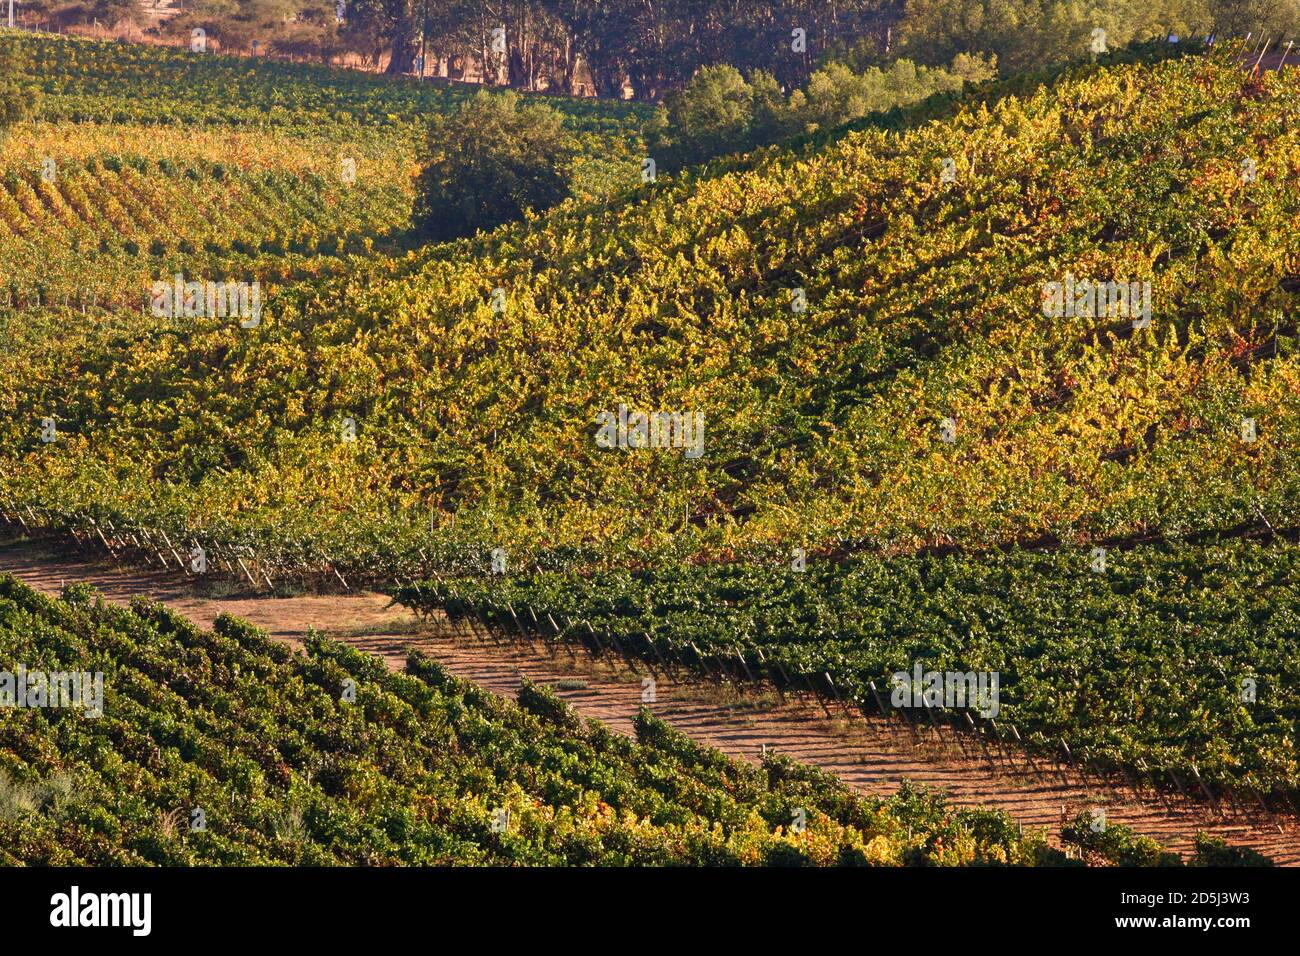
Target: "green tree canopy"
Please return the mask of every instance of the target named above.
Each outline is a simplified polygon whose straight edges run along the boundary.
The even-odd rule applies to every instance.
[[[997,73],[994,60],[959,53],[949,68],[919,66],[908,60],[895,60],[883,66],[871,66],[859,72],[839,61],[831,61],[813,73],[806,87],[786,95],[772,74],[759,70],[746,78],[730,65],[701,68],[684,89],[670,94],[643,131],[651,154],[666,172],[706,161],[717,156],[744,151],[802,133],[831,128],[902,105],[920,102],[935,93],[960,90],[964,84],[990,79]]]
[[[647,127],[646,134],[656,161],[666,169],[676,169],[712,157],[745,149],[752,142],[751,129],[754,119],[754,90],[737,69],[729,64],[701,68],[683,90],[670,93],[662,107]]]
[[[541,210],[562,201],[569,194],[570,172],[579,147],[574,136],[564,128],[562,114],[545,104],[524,104],[516,93],[481,91],[453,114],[432,120],[427,139],[428,161],[419,178],[415,211],[416,230],[430,239],[443,240],[466,236],[522,217],[527,210]]]

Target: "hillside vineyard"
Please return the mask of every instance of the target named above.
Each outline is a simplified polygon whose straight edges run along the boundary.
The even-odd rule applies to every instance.
[[[1294,84],[1284,77],[1252,78],[1229,64],[1197,57],[1083,72],[1024,100],[1010,98],[898,133],[865,129],[791,151],[773,150],[687,174],[608,207],[570,204],[543,220],[423,253],[356,260],[338,276],[287,284],[270,296],[258,328],[202,319],[162,335],[147,324],[102,347],[44,342],[40,351],[10,357],[4,498],[86,531],[93,513],[121,528],[158,527],[216,551],[243,545],[286,570],[328,559],[341,570],[392,578],[436,571],[486,572],[492,548],[506,549],[513,567],[671,562],[777,552],[906,554],[920,549],[1067,546],[1213,533],[1293,523],[1295,366],[1288,312],[1295,282],[1294,192],[1282,187],[1295,167]],[[709,439],[702,458],[598,447],[598,415],[623,403],[633,410],[700,413]],[[1076,280],[1150,283],[1153,318],[1142,328],[1126,316],[1043,316],[1044,284]],[[41,442],[38,423],[56,418],[59,441]],[[941,160],[955,156],[957,180],[941,181]]]
[[[1158,40],[952,91],[660,175],[648,133],[669,114],[644,103],[521,94],[260,59],[3,31],[0,46],[35,97],[0,140],[0,559],[0,675],[0,863],[20,865],[845,866],[1264,865],[1293,853],[1300,796],[1300,465],[1294,452],[1300,421],[1300,71],[1243,69],[1248,43]],[[554,124],[566,199],[445,242],[420,232],[443,119]],[[957,764],[987,792],[1019,778],[1017,794],[1052,826],[882,775],[861,785],[769,750],[758,737],[775,725],[805,736],[813,762],[860,726],[884,730],[909,771]],[[519,142],[477,140],[459,210],[469,222],[531,175]],[[645,688],[620,733],[590,715],[632,686]],[[265,631],[228,613],[242,599],[278,604],[285,616]],[[1168,826],[1156,836],[1096,814],[1125,801]],[[125,583],[120,603],[77,580],[107,564]],[[475,642],[501,658],[438,660]],[[561,675],[544,686],[524,674],[538,659]]]
[[[227,617],[206,633],[159,606],[112,607],[79,590],[56,602],[0,577],[0,649],[35,652],[54,670],[93,660],[106,667],[105,717],[87,722],[68,709],[1,712],[0,742],[40,775],[30,789],[46,798],[38,816],[19,822],[0,819],[0,856],[6,863],[89,864],[582,864],[632,865],[743,864],[1064,863],[1065,857],[1038,838],[1021,840],[1012,821],[999,814],[954,810],[923,794],[904,793],[887,803],[853,796],[833,779],[776,756],[761,768],[740,765],[694,744],[648,713],[639,720],[636,743],[578,718],[545,688],[525,685],[515,706],[447,675],[435,662],[414,656],[403,675],[389,674],[371,657],[315,637],[302,654],[291,654],[255,630]]]

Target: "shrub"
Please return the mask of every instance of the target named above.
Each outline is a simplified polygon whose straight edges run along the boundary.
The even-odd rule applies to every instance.
[[[415,229],[421,236],[440,241],[471,235],[523,217],[529,210],[541,210],[561,202],[569,193],[570,171],[578,150],[576,139],[564,128],[562,114],[543,104],[521,105],[521,98],[513,92],[495,94],[481,91],[453,114],[433,119],[426,138],[428,161],[418,179],[414,216]]]
[[[1194,843],[1195,855],[1191,865],[1205,867],[1239,867],[1256,866],[1267,867],[1275,865],[1272,860],[1249,848],[1231,846],[1221,839],[1202,832],[1197,834]]]

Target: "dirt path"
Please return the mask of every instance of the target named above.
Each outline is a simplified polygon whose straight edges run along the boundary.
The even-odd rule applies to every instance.
[[[1063,816],[1100,806],[1110,821],[1124,823],[1176,849],[1186,851],[1196,830],[1204,829],[1237,844],[1248,845],[1287,865],[1300,865],[1300,821],[1286,818],[1212,818],[1206,809],[1169,808],[1148,790],[1139,800],[1132,792],[1098,789],[1077,778],[994,765],[987,757],[963,757],[950,740],[946,749],[934,738],[917,742],[898,724],[843,714],[829,716],[815,703],[751,692],[745,695],[706,683],[676,683],[660,675],[651,709],[688,734],[733,756],[759,760],[765,747],[833,772],[855,789],[872,794],[889,795],[906,779],[945,790],[955,804],[1002,808],[1028,828],[1059,829]],[[392,669],[402,668],[408,647],[420,647],[457,674],[502,695],[513,697],[523,676],[553,686],[579,712],[626,733],[642,701],[644,676],[560,651],[553,655],[519,643],[499,644],[458,632],[438,620],[426,625],[379,593],[292,597],[203,595],[180,574],[120,568],[106,562],[51,555],[32,545],[0,546],[0,569],[41,590],[56,594],[65,580],[89,582],[111,600],[124,602],[139,594],[162,601],[206,626],[224,611],[243,617],[281,640],[297,644],[310,626],[385,658]]]

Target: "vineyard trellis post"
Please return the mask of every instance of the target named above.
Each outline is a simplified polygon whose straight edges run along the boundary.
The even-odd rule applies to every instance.
[[[845,700],[840,688],[836,684],[829,672],[824,670],[823,675],[831,692],[831,697],[839,703],[841,707],[848,715],[851,719],[853,713]]]
[[[767,677],[769,683],[773,688],[782,706],[786,703],[786,698],[780,686],[772,679],[769,667],[761,647],[755,647],[755,651],[762,674]]]
[[[734,645],[736,656],[747,678],[750,683],[756,683],[754,676],[747,664],[739,644]]]
[[[571,643],[565,636],[571,628],[571,621],[562,632],[553,619],[548,617],[553,629],[557,644],[565,650],[569,657],[571,662],[576,664],[578,658],[572,647]]]
[[[947,753],[948,747],[947,742],[939,724],[935,717],[929,704],[923,701],[922,706],[925,714],[930,723],[931,727],[939,741],[942,749]]]
[[[1219,802],[1206,783],[1202,778],[1194,760],[1190,766],[1193,778],[1194,778],[1209,802],[1213,810],[1216,814],[1223,815]]]
[[[970,711],[963,711],[968,732],[976,736],[977,740],[985,758],[988,762],[991,768],[996,772],[998,768],[991,755],[980,731],[975,725],[970,715]]]
[[[634,673],[639,674],[640,672],[636,665],[623,648],[616,635],[611,631],[605,631],[606,640],[613,646],[615,650],[623,659],[629,668]]]
[[[1170,767],[1167,772],[1174,783],[1183,800],[1184,807],[1193,804],[1194,802],[1187,792],[1181,780],[1176,772]]]
[[[606,656],[606,649],[604,645],[600,640],[599,636],[592,626],[589,621],[583,620],[582,626],[591,645],[594,649],[592,653],[593,662],[604,661]],[[611,671],[615,670],[615,666],[609,664]]]
[[[497,639],[494,629],[490,627],[484,618],[477,603],[471,603],[469,618],[471,629],[477,633],[481,630],[481,638],[499,647],[502,646],[501,641]]]
[[[823,696],[806,673],[802,673],[801,676],[805,685],[821,707],[825,713],[828,719],[833,719],[833,714],[826,705]]]
[[[669,676],[669,668],[655,641],[648,632],[644,632],[644,639],[659,662],[661,668],[665,676]]]
[[[1009,723],[1008,728],[1015,741],[1017,747],[1026,759],[1035,779],[1043,779],[1044,775],[1039,770],[1031,749],[1022,739],[1017,728],[1014,724]]]

